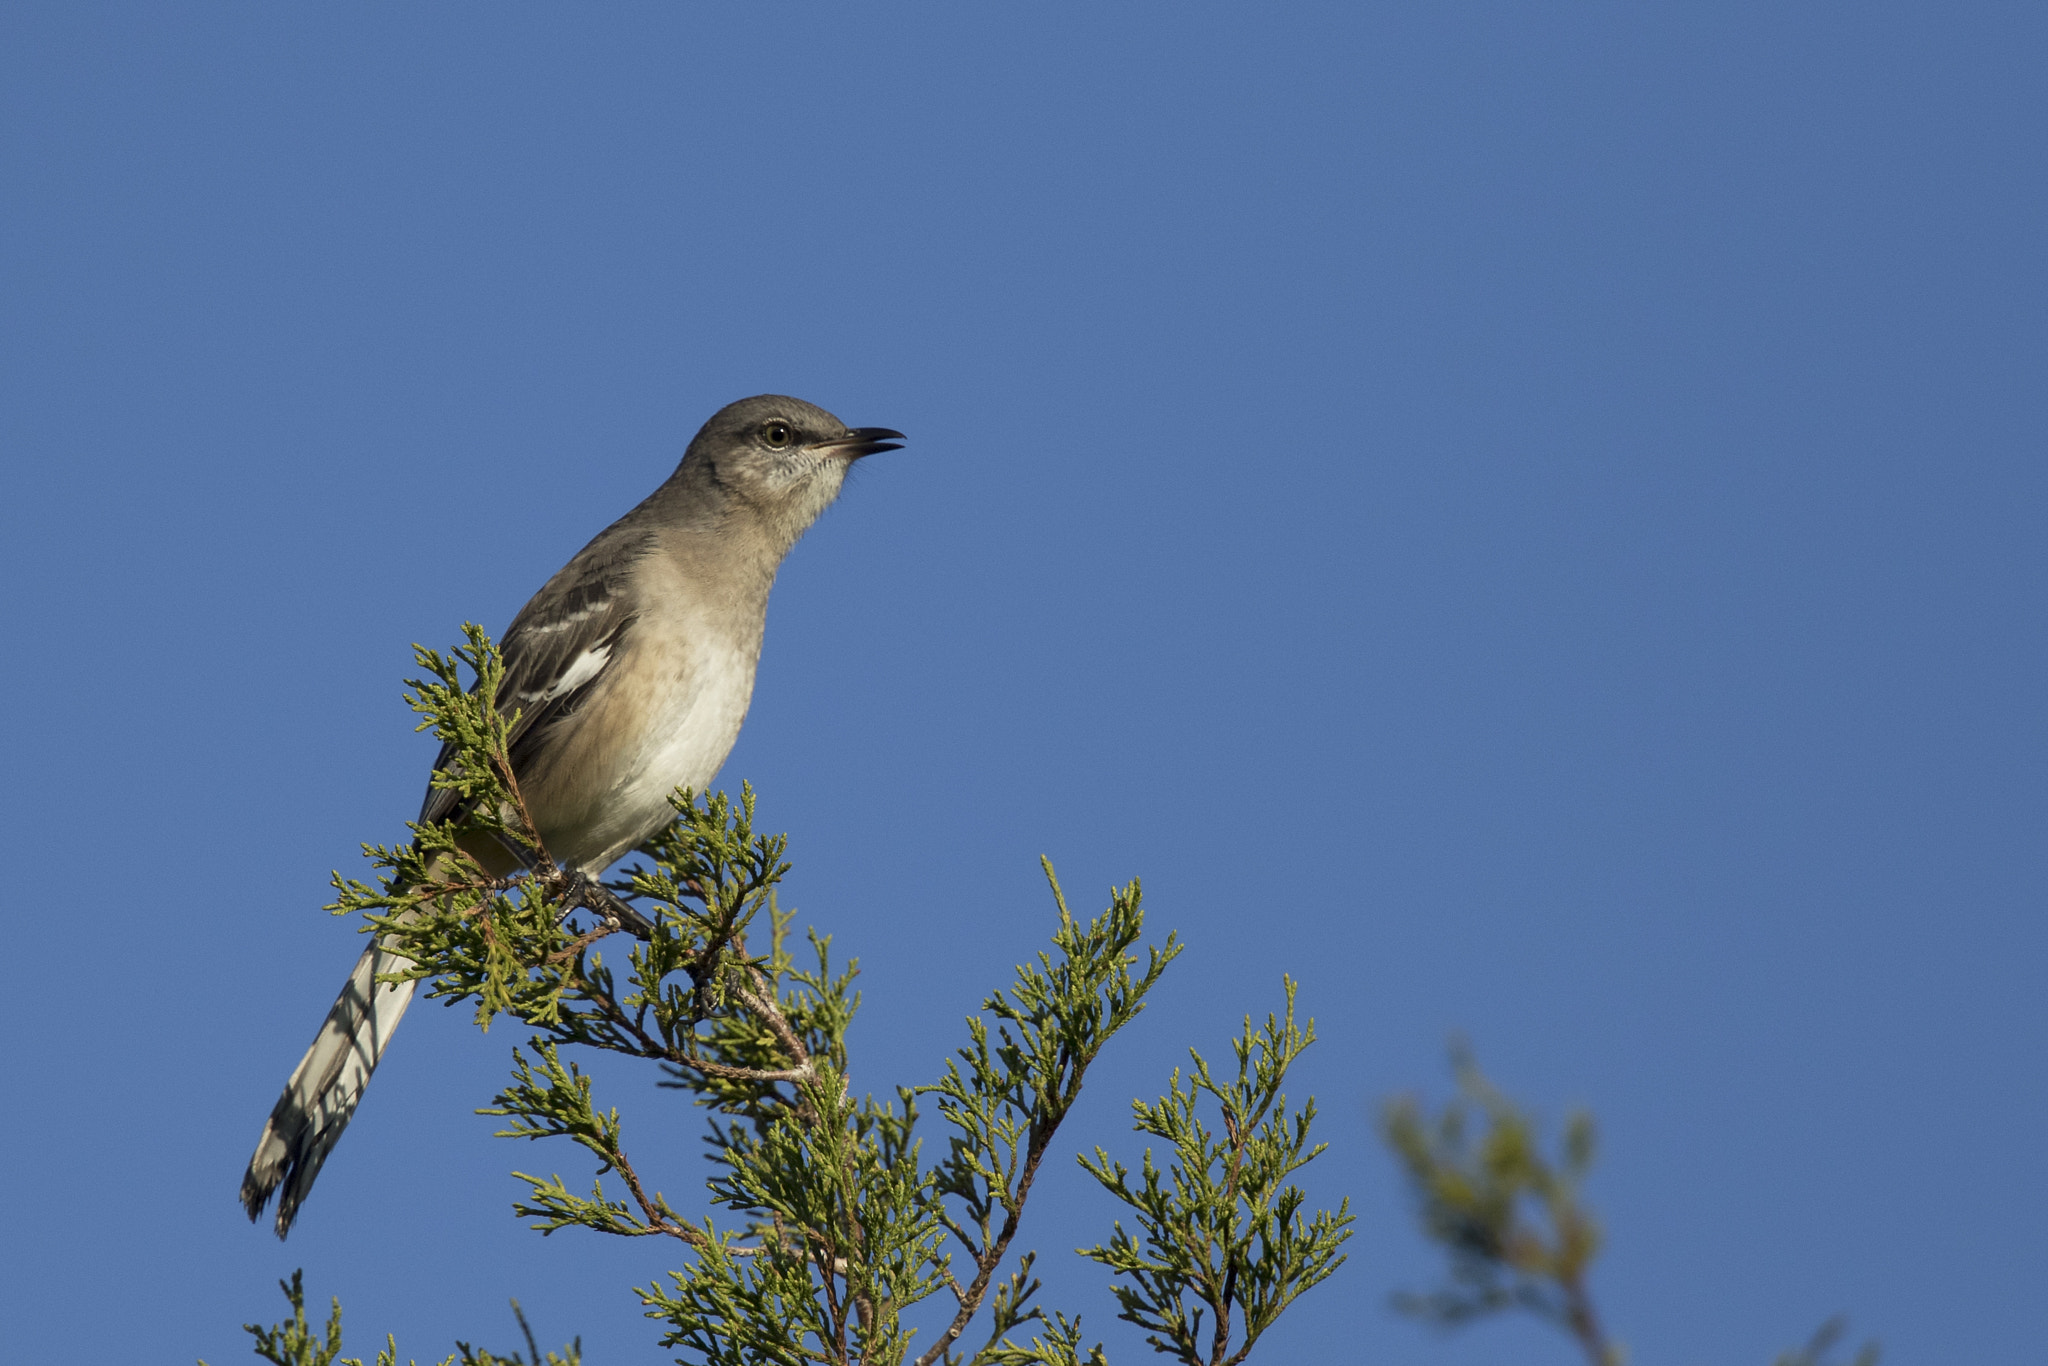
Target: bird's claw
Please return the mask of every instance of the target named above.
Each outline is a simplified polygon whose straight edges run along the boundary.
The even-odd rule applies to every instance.
[[[652,938],[654,926],[649,920],[603,883],[579,871],[569,870],[566,874],[566,895],[572,907],[587,907],[596,913],[602,922],[614,931],[623,930],[644,941]]]

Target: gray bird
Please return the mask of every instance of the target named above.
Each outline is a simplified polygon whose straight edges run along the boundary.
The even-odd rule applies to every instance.
[[[518,613],[500,643],[506,669],[498,705],[519,715],[510,735],[510,762],[546,849],[572,872],[591,879],[672,819],[668,798],[677,787],[705,790],[730,751],[750,703],[771,586],[787,552],[838,494],[854,459],[897,447],[903,434],[886,428],[849,428],[828,412],[797,399],[767,394],[720,409],[693,439],[674,473],[650,496],[586,545]],[[407,960],[374,942],[361,958],[268,1118],[242,1183],[240,1197],[253,1222],[281,1186],[274,1228],[284,1238],[326,1157],[346,1126],[413,993],[413,982],[378,984],[376,976],[405,968]],[[429,787],[419,819],[428,824],[456,815],[454,793]],[[512,856],[496,848],[475,851],[494,875],[514,871]]]

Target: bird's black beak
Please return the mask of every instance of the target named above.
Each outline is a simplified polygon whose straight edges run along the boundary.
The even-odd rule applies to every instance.
[[[814,449],[845,457],[849,460],[884,451],[900,449],[900,443],[906,439],[902,433],[888,428],[875,427],[851,429],[845,437],[815,444]]]

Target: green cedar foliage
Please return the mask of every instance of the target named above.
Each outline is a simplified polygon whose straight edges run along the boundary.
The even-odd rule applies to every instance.
[[[361,1358],[340,1358],[342,1346],[341,1306],[338,1299],[331,1301],[331,1311],[322,1333],[314,1334],[305,1315],[302,1271],[295,1271],[290,1281],[279,1283],[293,1310],[292,1319],[273,1326],[243,1325],[255,1340],[254,1354],[275,1366],[365,1366]],[[458,1352],[442,1360],[438,1366],[581,1366],[580,1339],[559,1353],[540,1351],[517,1299],[510,1303],[527,1343],[529,1355],[502,1356],[458,1342]],[[372,1366],[398,1366],[395,1340],[387,1334],[385,1348],[378,1353]]]
[[[1113,890],[1108,908],[1086,922],[1073,914],[1047,863],[1057,917],[1050,943],[966,1020],[966,1040],[938,1080],[881,1098],[854,1091],[845,1035],[859,1005],[855,962],[835,963],[830,938],[810,930],[800,950],[775,888],[788,870],[786,837],[757,832],[755,793],[674,796],[675,821],[646,843],[621,882],[596,886],[555,865],[523,811],[495,701],[503,665],[485,633],[466,625],[464,643],[445,655],[421,648],[408,702],[449,751],[433,782],[461,799],[455,819],[413,829],[409,845],[365,846],[376,882],[334,877],[336,914],[362,912],[433,998],[472,1005],[480,1029],[508,1016],[530,1033],[492,1107],[506,1138],[571,1140],[595,1161],[587,1194],[557,1174],[514,1173],[527,1188],[514,1209],[544,1235],[566,1228],[673,1241],[682,1266],[636,1293],[680,1363],[863,1366],[1106,1363],[1101,1347],[1083,1348],[1079,1319],[1038,1307],[1035,1254],[1014,1245],[1034,1183],[1102,1048],[1134,1017],[1181,947],[1173,936],[1146,946],[1139,884]],[[1200,1056],[1158,1104],[1136,1104],[1137,1129],[1171,1145],[1165,1173],[1146,1151],[1137,1187],[1100,1147],[1081,1164],[1137,1215],[1143,1242],[1123,1232],[1084,1254],[1110,1268],[1122,1314],[1187,1363],[1237,1363],[1292,1299],[1336,1270],[1351,1221],[1347,1206],[1308,1215],[1306,1195],[1287,1180],[1322,1150],[1308,1140],[1314,1102],[1290,1113],[1281,1090],[1288,1067],[1313,1040],[1313,1025],[1295,1026],[1293,982],[1286,983],[1287,1017],[1236,1040],[1237,1080],[1217,1082]],[[599,1103],[576,1049],[640,1059],[708,1113],[711,1216],[679,1213],[627,1146],[625,1119]],[[311,1338],[294,1278],[293,1323],[252,1331],[267,1361],[330,1366],[340,1349],[338,1304],[323,1346]],[[494,878],[471,855],[477,849],[510,851],[525,871]],[[944,1145],[929,1156],[924,1140],[935,1117]],[[1219,1136],[1198,1115],[1204,1105],[1218,1111]],[[464,1363],[502,1360],[462,1348]]]
[[[1327,1278],[1344,1259],[1338,1250],[1350,1235],[1349,1203],[1303,1218],[1304,1193],[1286,1179],[1324,1150],[1308,1141],[1315,1101],[1290,1114],[1281,1090],[1288,1067],[1314,1040],[1313,1022],[1301,1028],[1294,1021],[1295,982],[1285,979],[1285,1020],[1270,1016],[1255,1033],[1249,1016],[1233,1044],[1236,1080],[1218,1083],[1204,1058],[1191,1050],[1192,1065],[1185,1082],[1176,1068],[1165,1096],[1155,1103],[1133,1102],[1137,1130],[1170,1143],[1173,1157],[1163,1173],[1147,1149],[1135,1190],[1128,1169],[1101,1149],[1081,1163],[1107,1191],[1133,1210],[1144,1237],[1136,1238],[1118,1223],[1110,1243],[1083,1253],[1129,1279],[1112,1287],[1124,1319],[1145,1329],[1154,1348],[1192,1366],[1231,1366],[1246,1359],[1257,1340],[1296,1296]],[[1222,1133],[1213,1133],[1202,1119],[1204,1095],[1218,1112]],[[1241,1341],[1233,1347],[1234,1314],[1241,1315]]]

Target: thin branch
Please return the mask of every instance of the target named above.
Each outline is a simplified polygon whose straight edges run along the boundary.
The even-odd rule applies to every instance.
[[[491,752],[492,761],[498,768],[514,805],[520,830],[529,842],[532,853],[546,867],[553,869],[559,868],[547,851],[526,804],[506,747],[494,746]],[[508,736],[511,723],[508,719],[505,730],[497,733],[497,738]]]
[[[981,1256],[981,1248],[958,1226],[944,1206],[940,1205],[937,1210],[937,1216],[940,1222],[967,1251],[972,1259],[979,1263]],[[950,1270],[946,1273],[948,1280],[952,1279]]]
[[[1615,1355],[1600,1324],[1596,1310],[1582,1276],[1576,1272],[1560,1280],[1565,1299],[1565,1321],[1571,1333],[1585,1351],[1592,1366],[1614,1366]]]
[[[602,923],[594,929],[582,935],[563,948],[549,955],[543,961],[551,964],[566,961],[574,958],[590,945],[601,939],[622,931],[622,927],[609,923]]]
[[[959,1339],[979,1309],[1020,1223],[1022,1211],[1039,1165],[1057,1128],[1056,1122],[1043,1130],[1032,1133],[1014,1192],[1005,1184],[1005,1218],[1001,1231],[984,1255],[976,1258],[978,1269],[960,1308],[952,1321],[929,1350],[916,1359],[915,1366],[934,1366]]]
[[[760,991],[742,986],[735,991],[740,1000],[761,1017],[797,1064],[796,1070],[808,1077],[814,1072],[813,1060],[808,1049],[771,996],[764,996]],[[757,987],[771,987],[759,970],[752,972]]]
[[[798,1083],[811,1079],[813,1071],[807,1066],[799,1068],[774,1071],[748,1068],[713,1062],[699,1058],[681,1057],[670,1060],[677,1066],[689,1068],[717,1078],[736,1081],[764,1083]]]
[[[1212,1366],[1226,1366],[1226,1357],[1231,1327],[1230,1305],[1236,1289],[1237,1269],[1233,1266],[1226,1271],[1220,1294],[1212,1304],[1214,1331],[1212,1339]],[[1241,1361],[1249,1351],[1248,1343],[1232,1361]]]
[[[658,1195],[650,1200],[636,1172],[622,1148],[614,1147],[608,1155],[608,1160],[624,1181],[642,1210],[643,1220],[651,1230],[676,1237],[692,1247],[702,1249],[712,1245],[711,1239],[700,1230],[672,1218],[672,1213]]]

